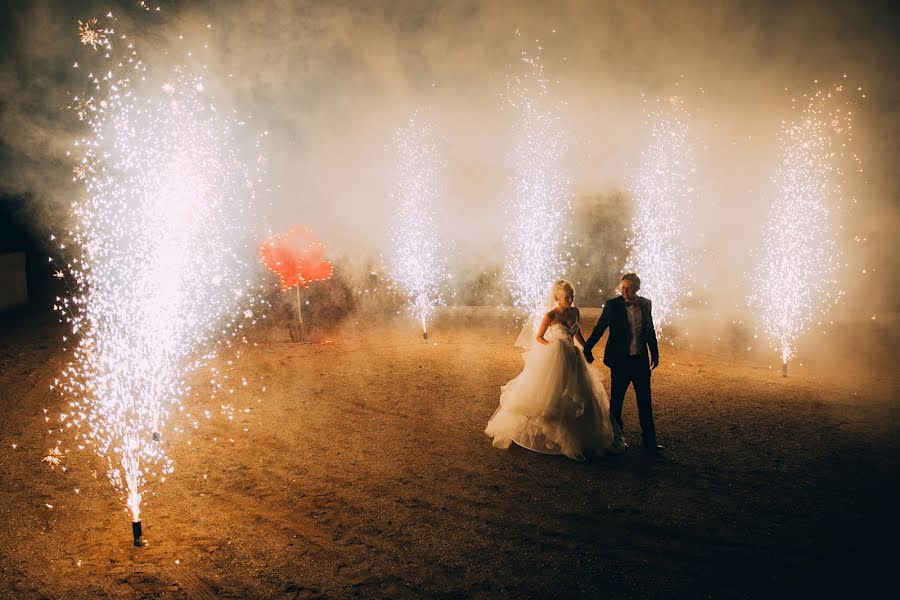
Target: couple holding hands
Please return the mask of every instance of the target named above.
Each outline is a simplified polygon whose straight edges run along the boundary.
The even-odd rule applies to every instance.
[[[580,329],[580,311],[574,307],[574,287],[565,280],[556,280],[552,292],[556,305],[544,315],[535,338],[536,345],[524,352],[524,370],[501,388],[500,405],[488,422],[485,433],[492,438],[494,447],[508,448],[512,442],[533,451],[548,454],[561,454],[578,461],[608,453],[622,453],[628,447],[623,436],[622,412],[626,390],[632,384],[636,395],[644,449],[655,451],[661,449],[657,442],[651,402],[651,371],[659,365],[658,344],[652,318],[652,304],[649,299],[637,296],[641,279],[633,272],[621,277],[620,295],[609,300],[590,336],[585,340]],[[610,392],[607,396],[599,369],[590,365],[594,360],[592,349],[609,328],[603,362],[610,370]]]

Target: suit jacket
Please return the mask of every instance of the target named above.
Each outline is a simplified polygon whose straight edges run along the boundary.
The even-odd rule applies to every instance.
[[[615,368],[625,361],[630,354],[630,347],[632,334],[628,319],[626,303],[622,296],[618,296],[607,301],[600,317],[585,345],[585,351],[591,351],[602,336],[606,329],[610,331],[604,354],[604,364],[611,368]],[[638,297],[641,310],[642,323],[638,347],[641,356],[647,357],[649,347],[649,357],[658,363],[659,356],[658,344],[652,317],[652,303],[648,298]]]

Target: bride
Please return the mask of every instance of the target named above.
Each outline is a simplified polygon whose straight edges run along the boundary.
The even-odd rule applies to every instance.
[[[598,369],[587,364],[582,353],[574,344],[575,339],[583,347],[585,341],[579,328],[580,311],[574,307],[574,287],[566,280],[557,280],[553,287],[553,298],[557,305],[544,316],[536,335],[537,344],[524,353],[524,370],[501,389],[500,405],[488,422],[485,433],[492,438],[494,447],[506,449],[513,442],[532,451],[549,454],[561,454],[578,461],[585,461],[585,455],[624,451],[624,443],[618,427],[609,417],[609,403]]]

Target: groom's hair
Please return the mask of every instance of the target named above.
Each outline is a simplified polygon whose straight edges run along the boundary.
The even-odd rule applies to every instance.
[[[622,276],[621,281],[627,280],[633,283],[636,292],[641,287],[641,281],[638,275],[634,273],[627,273]]]

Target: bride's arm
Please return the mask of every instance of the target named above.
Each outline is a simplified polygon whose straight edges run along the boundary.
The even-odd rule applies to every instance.
[[[576,321],[576,325],[578,325],[578,329],[576,330],[575,337],[576,341],[584,348],[586,343],[582,333],[580,329],[580,313],[579,309],[575,306]]]
[[[541,344],[546,345],[550,343],[544,338],[544,334],[545,334],[550,324],[551,320],[550,313],[547,313],[543,318],[536,336],[536,341]]]

